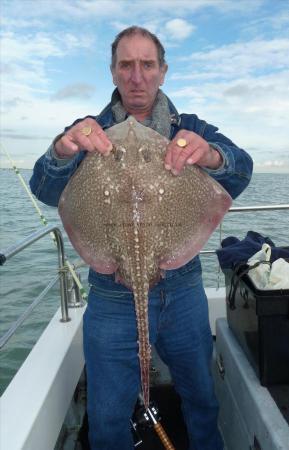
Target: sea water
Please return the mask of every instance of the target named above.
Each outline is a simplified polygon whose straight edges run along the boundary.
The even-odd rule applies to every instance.
[[[31,302],[49,282],[56,273],[58,260],[55,246],[50,236],[48,235],[9,260],[0,269],[0,337],[4,334]],[[0,250],[4,250],[20,241],[42,227],[39,217],[31,201],[13,170],[0,169]],[[0,396],[3,391],[45,328],[59,306],[60,298],[58,284],[46,296],[0,352]],[[272,211],[254,212],[228,213],[223,222],[221,237],[218,229],[213,235],[204,249],[209,250],[214,250],[220,246],[220,239],[230,235],[243,238],[249,230],[257,231],[269,237],[278,245],[289,245],[289,211]],[[247,206],[281,204],[289,204],[289,174],[254,174],[252,181],[247,189],[234,202],[233,206]],[[215,255],[203,255],[202,260],[204,282],[206,287],[216,287],[225,283]],[[41,209],[49,224],[55,224],[62,228],[56,209],[39,203]],[[72,248],[66,236],[64,236],[66,254],[71,262],[79,261],[78,256]],[[28,184],[32,170],[22,170],[21,174]],[[86,280],[87,268],[80,269],[82,280]],[[87,282],[84,285],[87,290]]]

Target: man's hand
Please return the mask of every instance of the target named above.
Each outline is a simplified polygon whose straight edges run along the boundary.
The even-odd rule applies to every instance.
[[[216,169],[220,167],[222,163],[222,157],[220,153],[209,145],[202,137],[192,131],[180,130],[169,144],[167,148],[165,159],[165,168],[172,171],[173,175],[178,175],[186,164],[190,165],[195,164],[212,169]],[[182,140],[181,144],[186,145],[182,147],[177,144],[180,139]]]
[[[56,155],[60,158],[71,158],[82,149],[92,152],[96,151],[105,155],[109,154],[112,148],[112,145],[105,133],[95,120],[91,118],[87,118],[79,122],[67,131],[54,145]]]

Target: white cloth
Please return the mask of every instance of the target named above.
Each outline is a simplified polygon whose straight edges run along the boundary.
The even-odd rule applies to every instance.
[[[285,259],[281,258],[278,259],[271,264],[270,263],[271,251],[271,247],[267,244],[263,244],[262,249],[254,255],[248,260],[248,265],[252,266],[259,262],[265,262],[260,264],[256,267],[251,269],[248,273],[248,275],[258,289],[268,290],[272,290],[289,289],[289,263]]]

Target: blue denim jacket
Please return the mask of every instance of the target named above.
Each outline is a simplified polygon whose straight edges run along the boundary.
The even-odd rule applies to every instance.
[[[177,132],[182,129],[193,131],[201,136],[220,152],[223,158],[223,164],[218,170],[204,169],[207,173],[220,183],[229,193],[234,200],[248,185],[252,175],[253,163],[251,157],[243,150],[238,147],[229,139],[220,133],[218,133],[218,128],[200,119],[194,114],[179,114],[170,100],[168,98],[171,117],[171,126],[170,139],[173,139]],[[58,166],[57,161],[51,156],[50,151],[46,153],[37,160],[30,182],[31,190],[38,199],[44,203],[51,206],[57,206],[62,192],[70,178],[73,174],[85,156],[86,151],[82,151],[64,165]],[[102,112],[99,116],[85,116],[95,119],[103,129],[109,128],[115,124],[113,114],[111,110],[111,103]],[[198,258],[193,258],[195,259],[182,268],[166,272],[166,278],[173,278],[185,270],[185,274],[190,270],[201,270],[198,262]],[[96,281],[96,272],[90,271],[89,282]],[[65,131],[75,124],[84,119],[77,119],[71,126],[66,128]],[[109,274],[100,277],[110,278]]]

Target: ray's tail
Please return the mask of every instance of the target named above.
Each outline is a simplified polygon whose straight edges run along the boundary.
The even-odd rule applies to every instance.
[[[151,350],[149,340],[148,306],[148,283],[142,279],[143,282],[138,283],[133,289],[134,295],[138,335],[139,353],[140,369],[143,398],[144,404],[146,408],[149,406],[149,399],[150,377],[149,378],[150,370]]]
[[[148,252],[146,247],[147,237],[147,232],[144,219],[145,219],[143,197],[143,191],[137,188],[132,181],[132,221],[133,227],[132,232],[127,236],[133,251],[130,261],[130,271],[135,304],[136,317],[138,333],[139,355],[141,379],[144,404],[147,409],[149,405],[149,379],[151,352],[149,340],[148,298],[149,287],[148,276],[148,268],[150,268],[150,260],[148,263],[147,256]]]

